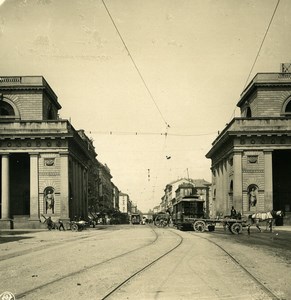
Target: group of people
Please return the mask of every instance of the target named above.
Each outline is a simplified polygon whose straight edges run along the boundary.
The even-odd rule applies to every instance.
[[[241,214],[239,211],[238,214],[236,210],[233,205],[230,212],[230,217],[234,219],[241,219]]]
[[[51,216],[50,216],[43,222],[48,224],[47,225],[48,230],[56,229],[58,228],[61,232],[61,230],[65,231],[65,228],[63,223],[60,219],[58,222],[58,224],[57,224],[54,222],[53,221],[51,218]]]

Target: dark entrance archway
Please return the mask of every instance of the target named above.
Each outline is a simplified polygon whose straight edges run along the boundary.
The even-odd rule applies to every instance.
[[[11,216],[18,215],[30,215],[30,159],[28,153],[18,153],[14,154],[11,154],[9,159],[10,189],[10,210]]]
[[[273,159],[272,165],[273,167],[273,210],[283,210],[286,212],[291,212],[291,150],[275,150],[272,155]]]
[[[0,183],[0,219],[2,215],[2,160],[0,155],[0,175],[1,173],[0,180],[1,178]]]

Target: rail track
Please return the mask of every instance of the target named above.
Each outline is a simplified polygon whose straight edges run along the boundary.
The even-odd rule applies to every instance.
[[[242,270],[244,271],[244,272],[264,293],[272,299],[277,300],[283,300],[278,295],[271,290],[259,279],[254,275],[235,258],[229,251],[214,241],[198,233],[189,232],[189,234],[193,235],[198,236],[202,239],[206,240],[211,243],[217,247],[222,251],[229,257],[230,257],[233,262]]]
[[[156,228],[152,227],[150,228],[154,234],[154,239],[146,244],[143,245],[110,258],[84,268],[68,273],[65,275],[60,277],[54,278],[40,285],[35,286],[32,288],[24,291],[15,295],[16,299],[20,299],[25,298],[34,293],[41,294],[43,290],[52,286],[56,283],[59,283],[65,280],[69,280],[79,276],[79,275],[83,275],[87,272],[94,271],[98,270],[98,268],[106,266],[125,257],[129,259],[134,253],[138,253],[143,250],[156,244],[159,239],[159,235]],[[152,265],[164,257],[179,246],[182,242],[182,238],[179,238],[179,241],[175,243],[175,245],[166,251],[161,254],[157,257],[133,272],[132,274],[118,283],[112,288],[104,293],[100,299],[106,299],[110,296],[114,294],[118,289],[124,285],[133,278]],[[98,297],[95,299],[99,299]]]
[[[195,235],[196,238],[203,239],[212,244],[228,256],[235,265],[244,272],[249,279],[269,298],[278,300],[281,299],[276,293],[266,286],[263,281],[259,279],[234,257],[227,248],[222,246],[206,236],[207,234],[192,232],[180,232],[173,229],[149,227],[153,235],[152,240],[140,246],[107,259],[91,264],[85,268],[80,268],[72,272],[69,272],[64,275],[53,278],[26,290],[20,292],[15,295],[16,299],[38,299],[39,294],[48,295],[49,289],[58,289],[61,283],[63,282],[62,286],[67,286],[67,282],[74,281],[81,276],[85,277],[89,274],[95,273],[102,274],[102,270],[109,269],[115,264],[121,264],[121,260],[123,263],[142,256],[151,251],[150,249],[155,248],[155,255],[149,255],[148,261],[144,260],[134,270],[129,268],[122,276],[116,276],[115,280],[111,280],[110,286],[106,286],[102,292],[98,293],[94,299],[117,299],[119,291],[131,289],[131,282],[136,278],[140,280],[139,276],[145,272],[151,272],[153,266],[160,262],[163,264],[163,259],[182,245],[185,235]],[[65,247],[75,242],[75,238],[62,245],[51,245],[50,249],[57,247]],[[85,236],[82,240],[90,241],[90,238],[96,238],[96,236]],[[161,245],[170,240],[166,248],[161,248]],[[168,239],[160,239],[166,231]],[[34,251],[42,251],[43,247],[38,247]],[[22,255],[27,255],[27,250],[22,253]],[[21,251],[16,255],[21,257]],[[172,238],[175,234],[175,239]]]

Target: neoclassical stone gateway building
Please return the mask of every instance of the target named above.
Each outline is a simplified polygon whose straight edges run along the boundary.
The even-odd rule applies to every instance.
[[[218,136],[213,143],[211,149],[205,157],[212,159],[212,183],[214,215],[229,214],[232,205],[243,214],[272,210],[282,210],[286,212],[285,224],[290,222],[291,208],[291,73],[258,73],[243,92],[237,105],[241,112],[241,118],[234,118]]]
[[[42,216],[58,219],[65,219],[87,215],[87,189],[88,185],[87,170],[88,161],[94,159],[96,155],[92,143],[86,136],[83,131],[76,131],[68,120],[63,120],[58,117],[58,111],[61,107],[56,95],[44,78],[40,76],[25,76],[21,77],[0,77],[0,155],[1,185],[0,228],[39,228]]]

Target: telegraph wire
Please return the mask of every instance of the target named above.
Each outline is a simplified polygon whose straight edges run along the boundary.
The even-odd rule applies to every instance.
[[[249,73],[247,79],[243,88],[243,91],[246,87],[252,72],[258,59],[260,52],[263,46],[265,40],[270,28],[276,12],[278,7],[280,3],[280,0],[277,0],[277,3],[275,7],[272,15],[270,20],[263,38],[261,43],[254,61]],[[229,123],[230,122],[235,116],[235,114],[237,107],[236,105],[231,115]],[[227,126],[228,124],[228,123],[226,124]]]
[[[143,83],[145,87],[148,92],[150,97],[154,103],[160,115],[167,127],[171,127],[170,126],[166,121],[162,113],[155,100],[153,95],[150,90],[141,73],[131,54],[120,32],[110,12],[106,5],[104,0],[102,0],[102,2],[106,10],[108,15],[116,30],[131,60]]]
[[[217,132],[199,133],[196,134],[170,133],[166,131],[167,132],[130,132],[112,131],[88,131],[89,134],[93,134],[116,135],[136,135],[134,136],[143,135],[158,135],[167,137],[168,136],[190,137],[204,136],[208,136],[216,134]]]
[[[245,83],[244,90],[246,86],[250,77],[254,67],[256,63],[258,58],[263,45],[269,30],[271,25],[276,12],[280,2],[280,0],[277,0],[277,3],[274,10],[265,33],[263,39],[259,48],[253,64],[250,71],[246,81]]]

